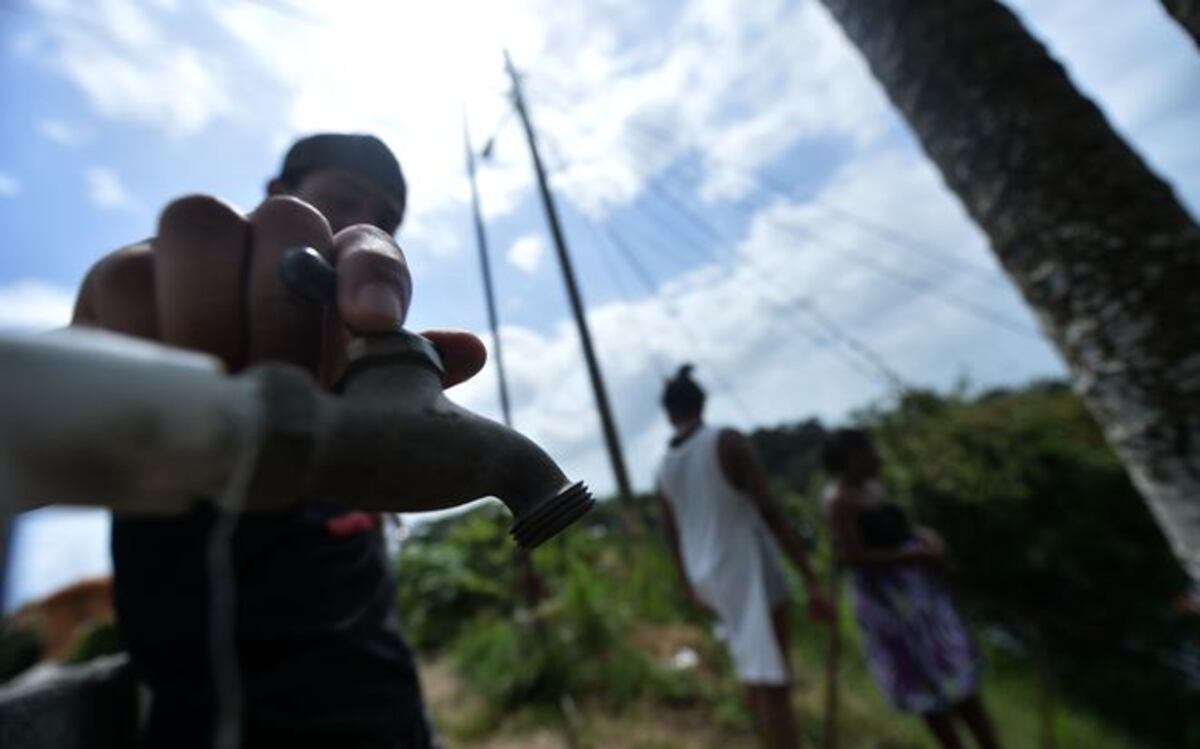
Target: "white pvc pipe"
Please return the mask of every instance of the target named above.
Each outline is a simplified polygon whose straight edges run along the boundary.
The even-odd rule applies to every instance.
[[[118,511],[169,513],[184,511],[202,497],[219,495],[227,485],[239,453],[256,440],[259,433],[260,409],[254,379],[228,377],[216,359],[120,335],[91,330],[69,329],[38,336],[0,335],[0,512],[4,515],[49,504],[106,506]]]

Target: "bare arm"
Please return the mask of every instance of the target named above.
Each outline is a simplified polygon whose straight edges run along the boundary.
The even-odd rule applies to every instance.
[[[766,524],[784,552],[801,572],[807,583],[815,583],[816,577],[809,560],[805,543],[788,520],[770,493],[765,473],[760,464],[751,442],[746,436],[734,430],[722,430],[718,444],[718,452],[723,472],[732,485],[748,495],[755,504]]]
[[[846,566],[882,567],[909,564],[921,561],[931,561],[931,552],[924,544],[920,547],[897,550],[879,550],[867,549],[862,545],[856,521],[858,510],[845,490],[839,489],[837,494],[825,509],[830,529],[835,554],[838,564]]]

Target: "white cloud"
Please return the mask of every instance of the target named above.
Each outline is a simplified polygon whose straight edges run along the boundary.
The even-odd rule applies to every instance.
[[[64,326],[70,321],[74,303],[74,292],[56,285],[32,278],[0,285],[0,330],[38,332]]]
[[[38,122],[38,133],[50,141],[66,146],[75,146],[80,144],[88,137],[85,130],[62,120],[53,118],[45,118]]]
[[[540,267],[546,247],[540,234],[530,234],[521,237],[512,244],[507,254],[507,258],[509,262],[527,274],[536,274]]]
[[[115,171],[109,168],[97,166],[91,166],[84,172],[90,200],[96,206],[104,209],[118,211],[135,211],[140,206],[139,202],[129,191]]]
[[[297,3],[286,11],[248,0],[226,0],[214,6],[213,15],[251,67],[258,95],[268,93],[278,105],[269,111],[244,112],[255,127],[294,135],[317,130],[346,130],[375,132],[395,150],[412,185],[404,234],[410,253],[452,254],[442,227],[462,224],[468,192],[463,168],[462,117],[465,103],[480,142],[482,128],[498,121],[506,107],[501,40],[511,45],[518,57],[540,47],[543,24],[529,6],[458,2],[432,3],[383,3],[355,0],[334,5],[319,2]],[[485,168],[481,176],[485,210],[491,215],[509,210],[530,181],[528,163],[499,174],[495,168]]]
[[[200,37],[174,14],[175,2],[107,0],[94,3],[34,0],[47,21],[41,40],[27,44],[26,56],[45,60],[82,91],[101,115],[178,134],[195,133],[225,118],[265,132],[292,134],[329,128],[376,131],[398,151],[413,184],[406,235],[413,250],[452,256],[459,243],[445,227],[459,225],[467,192],[461,171],[460,115],[465,102],[480,143],[508,106],[500,49],[508,45],[524,72],[532,110],[548,151],[557,147],[569,160],[553,184],[593,217],[638,198],[647,180],[681,158],[696,159],[707,168],[697,178],[699,197],[714,202],[743,197],[752,182],[714,161],[733,158],[749,172],[770,165],[799,143],[819,139],[864,151],[899,124],[864,63],[819,3],[764,0],[750,4],[714,0],[680,3],[591,3],[535,0],[507,4],[394,2],[297,0],[271,4],[247,0],[218,0],[204,9],[227,33],[226,38]],[[1194,50],[1162,44],[1162,9],[1130,3],[1099,20],[1087,2],[1012,1],[1048,33],[1088,89],[1149,154],[1151,161],[1185,184],[1190,196],[1200,184],[1200,156],[1192,132],[1197,74]],[[497,144],[498,159],[480,171],[484,208],[490,218],[511,212],[530,192],[530,171],[519,129],[511,122]],[[264,106],[234,107],[244,100]]]
[[[762,2],[751,5],[708,2],[685,4],[677,12],[643,25],[622,24],[622,17],[636,13],[624,7],[618,13],[579,11],[571,27],[553,27],[552,43],[540,57],[529,61],[531,96],[538,125],[555,147],[570,159],[553,183],[592,216],[604,216],[609,208],[636,199],[649,179],[680,158],[697,157],[705,164],[712,154],[734,155],[744,169],[753,170],[771,162],[803,139],[827,137],[862,146],[874,142],[889,124],[885,101],[859,59],[823,10],[813,3]],[[700,196],[710,200],[741,197],[750,185],[723,169],[709,169],[700,177]],[[778,64],[777,60],[796,59],[796,49],[804,50],[803,64]],[[627,34],[617,33],[625,27],[637,29]]]
[[[5,172],[0,172],[0,198],[8,198],[17,196],[22,192],[23,187],[20,181],[15,176]]]
[[[157,128],[175,137],[196,133],[232,110],[225,58],[216,49],[202,52],[183,39],[182,29],[162,27],[148,9],[133,0],[102,0],[86,3],[65,2],[61,0],[35,0],[34,5],[45,17],[44,35],[21,46],[24,56],[50,66],[82,93],[96,112],[105,118]]]

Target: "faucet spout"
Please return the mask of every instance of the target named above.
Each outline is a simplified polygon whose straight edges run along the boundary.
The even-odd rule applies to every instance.
[[[394,511],[425,511],[457,506],[489,495],[499,498],[513,514],[512,536],[521,547],[533,548],[576,521],[595,503],[583,483],[572,483],[541,447],[517,432],[453,404],[443,394],[441,361],[431,343],[422,337],[404,331],[357,339],[350,349],[350,363],[335,396],[322,396],[305,494],[361,508]]]

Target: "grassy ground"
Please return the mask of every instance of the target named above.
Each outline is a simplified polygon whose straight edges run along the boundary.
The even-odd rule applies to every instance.
[[[447,659],[429,658],[422,665],[422,674],[432,715],[449,749],[488,749],[572,747],[567,735],[574,734],[574,746],[620,749],[744,749],[757,746],[736,687],[728,675],[729,664],[721,648],[700,628],[686,623],[640,626],[630,635],[634,647],[663,665],[681,648],[688,647],[699,653],[699,661],[692,669],[696,679],[722,684],[720,697],[701,706],[642,699],[614,713],[586,695],[575,695],[559,708],[520,709],[500,716],[454,672]],[[896,712],[886,704],[867,674],[852,627],[845,626],[846,645],[840,677],[840,707],[839,736],[841,749],[934,749],[919,719]],[[989,665],[984,696],[1007,747],[1021,749],[1037,747],[1039,731],[1030,676],[1020,665],[997,658]],[[823,633],[815,625],[799,624],[791,658],[796,671],[792,700],[808,746],[820,746],[824,699],[823,676]],[[1059,748],[1132,749],[1137,744],[1116,734],[1097,718],[1060,705],[1056,715],[1055,732]]]

